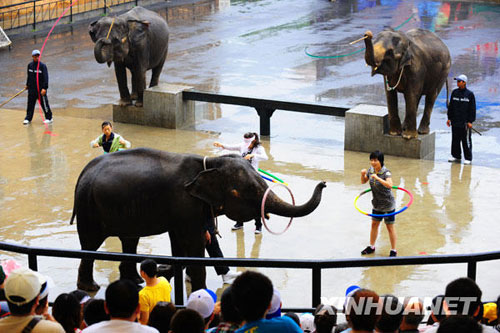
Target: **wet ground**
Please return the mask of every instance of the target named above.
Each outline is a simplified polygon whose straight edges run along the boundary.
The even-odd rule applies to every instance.
[[[474,165],[447,164],[451,134],[445,123],[445,92],[437,99],[430,127],[437,133],[435,161],[424,161],[387,156],[386,164],[394,173],[394,183],[409,189],[416,196],[412,207],[397,217],[399,255],[463,253],[497,250],[498,171],[500,126],[498,49],[500,6],[459,2],[398,1],[283,1],[239,1],[204,5],[197,10],[186,10],[181,18],[158,11],[169,18],[171,33],[170,52],[161,77],[164,82],[186,84],[202,90],[249,96],[354,107],[358,103],[385,104],[382,77],[371,77],[361,53],[346,57],[323,59],[308,57],[305,52],[319,56],[338,56],[357,51],[364,46],[346,47],[347,43],[362,36],[366,28],[378,33],[386,24],[404,30],[420,26],[435,31],[450,48],[453,63],[449,81],[453,87],[452,75],[466,73],[478,104],[476,127],[484,136],[474,135]],[[0,113],[0,226],[1,240],[35,246],[78,249],[78,239],[75,226],[69,226],[75,181],[87,162],[102,152],[89,148],[88,142],[99,134],[101,120],[111,118],[111,105],[119,99],[113,69],[96,63],[93,57],[93,45],[83,25],[68,32],[53,35],[46,45],[42,57],[50,72],[49,98],[55,115],[55,123],[49,128],[55,136],[47,135],[38,115],[30,126],[22,126],[26,96],[15,98]],[[244,231],[230,232],[231,221],[221,218],[221,247],[227,257],[292,258],[357,258],[368,241],[369,219],[355,210],[352,203],[356,195],[367,186],[359,184],[359,170],[368,166],[368,154],[343,151],[344,121],[340,118],[276,111],[271,120],[271,138],[263,141],[271,160],[260,165],[289,183],[299,203],[307,200],[318,180],[327,180],[322,203],[312,215],[296,220],[289,231],[282,236],[254,235],[252,223],[246,223]],[[114,128],[137,147],[147,147],[212,156],[221,153],[212,147],[212,141],[238,142],[245,131],[259,129],[256,111],[246,108],[198,103],[195,127],[178,130],[169,130],[116,123]],[[347,285],[358,284],[385,294],[431,296],[442,292],[447,282],[466,273],[466,265],[432,266],[330,270],[323,273],[323,297],[342,296]],[[33,48],[40,48],[45,38],[15,40],[13,51],[0,51],[0,104],[24,86],[26,66]],[[296,270],[264,269],[282,292],[284,306],[310,306],[310,274]],[[74,289],[77,261],[40,258],[39,268],[56,281],[55,294]],[[499,293],[496,281],[500,269],[497,263],[479,264],[478,280],[486,299],[496,299]],[[139,253],[170,254],[168,236],[163,235],[141,239]],[[95,280],[104,285],[117,278],[117,265],[97,262]],[[376,255],[386,256],[390,249],[386,231],[381,229]],[[101,249],[108,251],[120,251],[119,241],[111,237]],[[209,269],[208,286],[213,289],[221,288],[221,280]],[[273,216],[273,228],[280,229],[287,221]],[[364,196],[359,203],[365,210],[370,207],[369,196]],[[400,205],[408,200],[399,192],[397,198]],[[21,263],[27,260],[22,256],[15,256]]]

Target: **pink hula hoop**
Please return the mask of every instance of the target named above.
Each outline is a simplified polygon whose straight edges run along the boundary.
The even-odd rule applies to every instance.
[[[282,186],[286,188],[290,194],[291,195],[292,203],[295,207],[295,202],[293,194],[289,187],[284,185],[284,184],[279,183],[275,183],[265,191],[262,201],[261,208],[261,218],[264,226],[269,233],[276,235],[280,235],[287,231],[291,224],[293,219],[293,217],[291,217],[289,222],[287,226],[285,227],[283,231],[279,232],[275,232],[271,230],[270,229],[267,224],[265,220],[265,202],[267,198],[268,194],[274,187],[278,186]]]

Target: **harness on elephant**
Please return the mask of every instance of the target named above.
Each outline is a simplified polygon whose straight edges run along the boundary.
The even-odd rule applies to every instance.
[[[389,86],[389,82],[386,76],[384,74],[384,84],[387,91],[392,91],[396,89],[399,84],[401,80],[402,76],[405,67],[404,65],[401,69],[401,71],[397,82],[395,86],[391,87]]]
[[[219,232],[218,225],[218,221],[217,216],[215,216],[212,205],[210,205],[210,209],[212,217],[215,221],[215,234],[222,238],[221,234]],[[207,170],[206,161],[208,157],[206,156],[204,156],[203,162],[203,166],[205,172]]]

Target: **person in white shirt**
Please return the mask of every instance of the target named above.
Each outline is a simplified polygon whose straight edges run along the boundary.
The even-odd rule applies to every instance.
[[[137,286],[130,280],[123,279],[113,282],[107,287],[105,295],[105,310],[110,316],[110,320],[99,322],[88,327],[81,332],[86,333],[92,333],[96,332],[103,333],[109,332],[132,333],[158,333],[157,329],[135,322],[140,312],[139,297]]]
[[[259,169],[259,162],[263,160],[268,160],[268,157],[266,153],[264,148],[260,142],[258,134],[254,132],[246,132],[243,137],[243,142],[239,144],[233,145],[216,142],[213,145],[220,148],[233,151],[238,151],[244,159],[248,160],[256,171]],[[255,218],[255,225],[256,227],[255,234],[261,234],[262,230],[262,223],[259,216],[258,218]],[[232,230],[238,230],[243,228],[243,222],[237,222],[232,228]]]

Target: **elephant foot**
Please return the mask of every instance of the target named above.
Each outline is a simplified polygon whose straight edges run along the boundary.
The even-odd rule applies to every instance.
[[[394,136],[399,136],[401,135],[401,131],[394,130],[390,130],[389,133],[389,135]]]
[[[77,284],[77,288],[88,292],[94,292],[99,290],[100,288],[100,286],[94,281],[89,282],[83,281],[82,281],[79,279],[78,278]]]
[[[404,131],[403,131],[402,135],[404,139],[408,139],[408,140],[413,138],[417,138],[418,136],[418,132],[414,130],[415,131],[410,131],[406,130]]]
[[[143,107],[143,102],[141,101],[137,101],[135,104],[136,107]]]
[[[131,99],[120,99],[119,102],[119,106],[127,106],[132,105],[132,103]]]
[[[430,130],[429,126],[419,126],[418,133],[419,134],[429,134]]]

